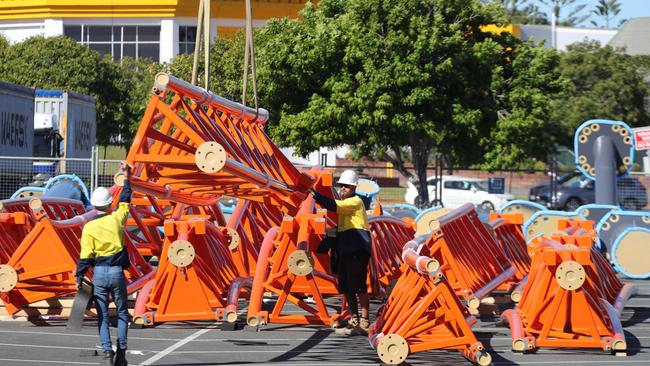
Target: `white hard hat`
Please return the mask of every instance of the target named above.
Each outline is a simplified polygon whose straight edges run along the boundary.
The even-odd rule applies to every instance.
[[[356,187],[358,183],[358,176],[356,172],[352,170],[345,170],[341,175],[338,181],[337,182],[338,184],[354,186]]]
[[[97,187],[93,192],[91,196],[90,203],[95,207],[103,208],[111,204],[113,200],[113,198],[108,189],[104,187]]]

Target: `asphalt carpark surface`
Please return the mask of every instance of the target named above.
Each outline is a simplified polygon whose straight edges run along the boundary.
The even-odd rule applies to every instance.
[[[274,365],[310,366],[319,365],[379,365],[380,361],[368,342],[367,337],[347,337],[337,335],[328,327],[286,325],[276,324],[267,326],[258,331],[246,327],[241,330],[223,330],[218,323],[204,322],[162,323],[152,328],[129,329],[129,348],[127,357],[130,365]],[[511,341],[509,329],[497,324],[498,318],[493,315],[482,316],[472,329],[491,355],[495,365],[543,365],[547,364],[568,365],[590,365],[594,364],[615,365],[650,364],[650,281],[630,280],[639,286],[639,294],[629,300],[621,318],[625,331],[628,348],[628,357],[615,356],[598,349],[542,349],[534,354],[515,354],[510,349]],[[10,321],[0,322],[0,365],[96,365],[100,362],[96,320],[87,319],[81,332],[68,331],[63,320],[46,321],[36,324],[26,321]],[[428,351],[409,355],[404,365],[456,365],[471,364],[457,351]],[[110,328],[114,340],[116,335],[116,328]],[[373,309],[377,308],[378,302],[373,302]]]

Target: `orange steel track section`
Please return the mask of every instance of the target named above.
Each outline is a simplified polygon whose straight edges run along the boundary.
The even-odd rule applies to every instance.
[[[439,263],[434,259],[419,254],[418,249],[422,248],[420,240],[406,243],[402,256],[405,263],[403,272],[384,306],[379,310],[376,320],[370,327],[369,339],[371,344],[377,351],[379,357],[385,364],[399,364],[405,361],[409,354],[437,349],[458,350],[472,362],[482,365],[491,364],[491,356],[484,351],[483,347],[470,328],[477,321],[461,303],[449,283],[440,271]]]
[[[228,288],[237,276],[237,269],[233,262],[228,246],[231,239],[217,226],[204,218],[196,218],[179,221],[169,220],[165,221],[165,241],[157,273],[155,279],[149,282],[138,295],[134,311],[134,323],[138,325],[150,325],[161,322],[197,320],[224,320],[225,298]]]
[[[24,239],[6,264],[0,266],[0,277],[12,278],[11,285],[0,291],[0,296],[9,314],[14,314],[28,304],[38,301],[72,295],[76,292],[76,284],[74,272],[80,252],[80,242],[81,232],[84,224],[97,214],[94,210],[70,219],[57,221],[45,217],[40,220]],[[125,235],[125,244],[132,264],[125,272],[127,279],[127,291],[131,293],[137,290],[155,274],[152,268],[139,253],[131,241]],[[87,276],[92,277],[91,270]]]
[[[127,162],[134,165],[134,172],[131,182],[134,190],[179,202],[198,206],[215,203],[219,196],[225,195],[242,198],[280,207],[289,214],[295,214],[308,189],[314,182],[314,178],[298,171],[270,140],[262,129],[269,113],[262,109],[258,111],[220,97],[167,74],[157,74],[154,91],[127,158]]]
[[[440,264],[442,273],[446,277],[458,296],[466,301],[471,312],[476,313],[482,299],[486,297],[495,289],[512,278],[517,270],[498,244],[497,240],[480,221],[472,204],[465,204],[457,209],[439,218],[440,225],[439,230],[433,232],[426,242],[427,251],[421,253],[437,260]]]
[[[530,273],[523,292],[521,300],[516,308],[505,311],[500,318],[510,326],[512,334],[512,347],[514,351],[529,352],[541,347],[558,348],[600,348],[607,352],[626,353],[627,346],[621,323],[616,309],[607,300],[601,286],[602,270],[594,259],[601,255],[591,248],[578,246],[573,244],[565,245],[553,240],[541,237],[533,240],[533,260]]]

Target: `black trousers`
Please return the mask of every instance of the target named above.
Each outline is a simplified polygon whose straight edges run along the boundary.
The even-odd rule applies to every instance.
[[[360,251],[350,254],[339,254],[338,263],[338,289],[341,293],[348,294],[354,294],[367,292],[367,282],[366,284],[370,255],[365,251]]]

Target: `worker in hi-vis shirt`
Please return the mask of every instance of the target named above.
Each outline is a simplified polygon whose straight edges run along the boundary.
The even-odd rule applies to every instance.
[[[338,225],[336,237],[336,244],[333,249],[337,251],[338,263],[333,264],[337,266],[338,278],[338,290],[345,295],[351,317],[345,327],[336,329],[336,334],[359,335],[367,335],[369,324],[369,298],[366,284],[368,265],[372,252],[368,221],[365,205],[361,198],[355,194],[359,176],[352,170],[345,170],[336,183],[340,186],[339,195],[340,199],[335,200],[320,194],[312,190],[315,201],[330,211],[336,212],[338,216]],[[360,319],[358,312],[359,304],[361,308]]]
[[[87,270],[93,266],[93,292],[97,310],[99,334],[103,352],[101,365],[126,365],[127,333],[130,317],[128,310],[126,280],[123,270],[129,268],[129,260],[124,241],[124,226],[128,216],[132,193],[129,181],[131,174],[131,168],[125,161],[119,165],[126,177],[116,210],[112,211],[111,206],[113,199],[108,189],[100,187],[93,192],[90,200],[98,214],[93,219],[84,225],[81,238],[81,251],[76,273],[79,286]],[[118,320],[117,353],[113,351],[109,328],[109,294],[111,294],[117,308]]]

